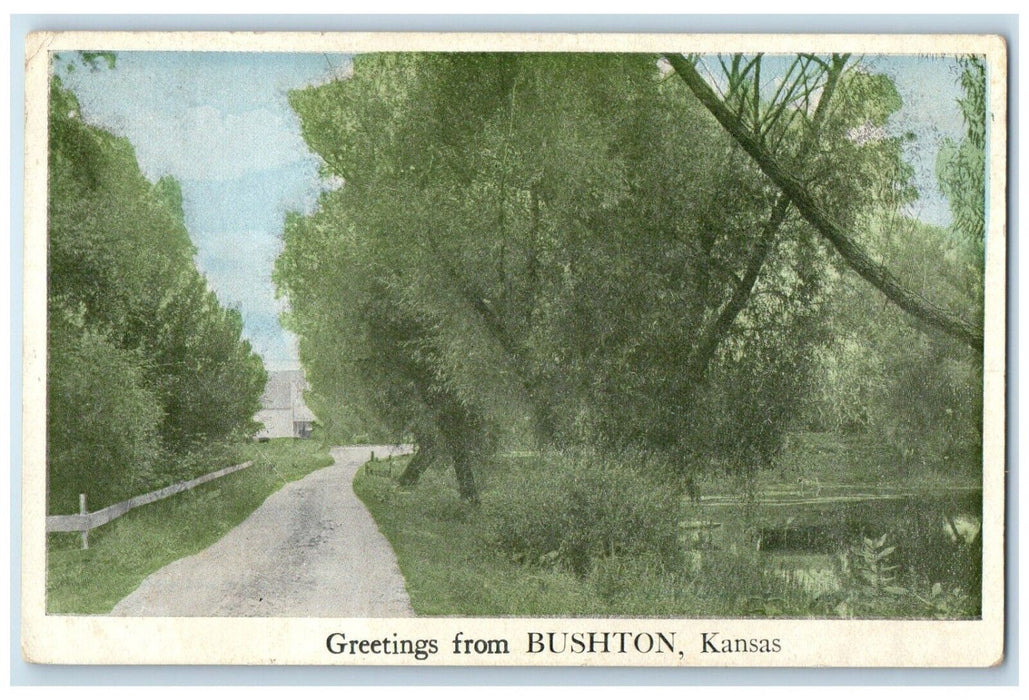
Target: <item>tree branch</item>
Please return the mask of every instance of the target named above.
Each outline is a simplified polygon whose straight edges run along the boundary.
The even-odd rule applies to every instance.
[[[876,263],[869,254],[818,205],[811,192],[750,134],[746,131],[698,74],[692,63],[679,54],[665,54],[666,58],[691,91],[726,130],[754,160],[762,171],[790,200],[804,218],[829,241],[852,269],[878,289],[895,304],[917,319],[961,341],[974,350],[981,351],[983,346],[983,331],[955,314],[940,307],[907,287],[892,273]]]
[[[737,278],[737,284],[728,302],[704,330],[696,349],[691,355],[686,374],[696,382],[702,379],[723,338],[752,296],[754,286],[766,259],[774,246],[774,241],[789,211],[790,199],[780,191],[771,213],[749,258],[742,278]],[[811,128],[804,137],[796,155],[796,162],[802,165],[810,150],[814,147],[819,129],[826,115],[846,59],[833,63],[828,72],[826,83],[812,117]]]

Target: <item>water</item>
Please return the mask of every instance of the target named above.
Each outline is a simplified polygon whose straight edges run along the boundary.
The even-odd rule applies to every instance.
[[[898,566],[897,573],[909,574],[928,581],[962,581],[973,587],[981,571],[981,551],[974,548],[981,543],[981,491],[974,489],[956,489],[948,491],[919,494],[887,493],[867,494],[836,494],[814,498],[797,494],[769,494],[745,503],[714,499],[700,508],[710,541],[703,543],[709,548],[734,551],[744,547],[757,550],[771,572],[785,583],[815,595],[839,591],[844,582],[847,555],[866,538],[875,539],[886,536],[884,547],[895,546],[888,563]]]

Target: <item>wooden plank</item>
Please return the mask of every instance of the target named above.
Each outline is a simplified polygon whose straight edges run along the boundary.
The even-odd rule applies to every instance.
[[[824,495],[796,492],[768,492],[758,495],[751,500],[731,495],[715,495],[702,497],[697,505],[704,507],[718,507],[738,505],[767,506],[824,505],[910,499],[930,499],[953,495],[972,494],[981,491],[981,487],[950,487],[943,489],[937,489],[926,491],[897,491],[877,493]],[[812,487],[811,491],[817,491]]]
[[[89,515],[71,514],[73,515],[55,515],[47,516],[46,521],[46,532],[79,532],[89,527]]]
[[[82,493],[80,496],[80,514],[84,516],[88,516],[88,511],[87,507],[86,494]],[[88,538],[89,528],[87,527],[81,531],[81,543],[82,549],[88,549]]]
[[[46,532],[85,532],[110,522],[134,508],[152,503],[182,492],[190,490],[202,484],[241,470],[253,465],[252,460],[241,464],[229,466],[187,481],[177,483],[112,505],[92,513],[84,513],[76,515],[49,515],[46,519]]]

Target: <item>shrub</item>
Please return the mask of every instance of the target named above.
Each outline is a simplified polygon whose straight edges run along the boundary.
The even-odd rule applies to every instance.
[[[696,605],[695,590],[684,571],[677,567],[671,568],[656,555],[648,552],[641,552],[627,556],[611,556],[596,560],[588,578],[589,586],[605,606],[607,614],[655,617],[662,616],[679,616]]]
[[[682,563],[676,528],[678,520],[680,497],[669,484],[624,462],[587,452],[572,454],[551,454],[499,479],[494,488],[484,495],[482,507],[483,542],[523,563],[539,565],[560,564],[582,577],[589,572],[595,561],[611,556],[650,553],[670,567]]]
[[[459,496],[452,482],[454,478],[452,471],[447,471],[441,468],[431,468],[422,474],[419,485],[411,490],[399,489],[398,495],[412,500],[412,505],[420,516],[443,522],[460,522],[467,519],[473,507],[470,503]],[[402,473],[402,468],[396,467],[396,474]]]

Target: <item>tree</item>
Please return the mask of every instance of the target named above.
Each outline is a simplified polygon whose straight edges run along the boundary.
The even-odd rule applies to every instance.
[[[981,470],[982,420],[982,356],[969,354],[959,341],[896,308],[878,301],[875,289],[850,274],[835,281],[827,313],[836,332],[836,341],[820,350],[817,362],[820,379],[815,385],[814,422],[822,428],[867,431],[877,442],[894,450],[901,465],[974,474]],[[970,186],[958,187],[946,180],[957,175],[956,154],[961,151],[964,165],[977,162],[984,172],[985,153],[975,154],[974,142],[980,145],[984,113],[968,107],[977,104],[984,108],[985,79],[964,58],[960,60],[967,134],[961,145],[949,144],[941,150],[937,169],[943,191],[948,192],[955,221],[947,230],[927,225],[900,214],[895,203],[881,202],[862,219],[862,245],[886,265],[903,273],[904,284],[950,308],[964,308],[969,318],[982,319],[983,273],[982,219],[985,204],[981,187],[984,173],[960,175]]]
[[[673,458],[680,473],[707,468],[716,457],[705,446],[719,429],[706,420],[715,406],[723,422],[749,417],[756,402],[744,392],[727,402],[725,388],[749,386],[772,397],[794,397],[804,384],[803,364],[817,324],[817,307],[808,302],[818,288],[820,251],[797,233],[798,224],[749,160],[702,110],[664,82],[656,58],[642,55],[380,54],[356,58],[353,76],[292,94],[307,143],[322,156],[327,172],[344,185],[322,197],[321,210],[288,236],[276,277],[292,308],[288,321],[298,333],[315,394],[344,397],[350,389],[341,378],[359,374],[357,362],[379,362],[361,314],[367,299],[390,300],[382,312],[416,334],[391,344],[391,352],[427,363],[424,374],[447,395],[518,441],[530,434],[538,444],[568,446],[596,443],[612,448],[655,450]],[[789,418],[788,399],[754,422],[770,456]],[[739,465],[751,458],[750,446],[739,450]],[[354,370],[315,370],[341,362]]]
[[[147,385],[143,359],[139,354],[123,349],[99,332],[86,326],[82,318],[63,308],[51,314],[48,332],[49,355],[47,385],[48,419],[47,461],[48,465],[48,507],[51,512],[77,513],[79,494],[88,493],[94,508],[145,492],[160,455],[159,429],[163,415],[155,394]]]
[[[489,427],[474,405],[458,399],[441,370],[436,332],[398,297],[391,279],[364,250],[364,241],[355,236],[331,196],[323,197],[321,210],[311,217],[289,216],[285,231],[285,250],[276,262],[275,279],[289,296],[292,306],[283,323],[300,336],[300,353],[316,399],[335,409],[331,415],[342,416],[341,422],[398,439],[412,435],[420,447],[404,480],[414,482],[423,468],[436,459],[447,458],[453,465],[461,496],[474,502],[478,497],[472,466],[475,454],[490,447]]]
[[[762,141],[761,136],[734,114],[703,79],[696,69],[696,58],[689,59],[677,54],[667,54],[666,58],[691,91],[755,161],[761,169],[790,200],[806,220],[823,236],[828,240],[852,269],[875,286],[894,303],[923,322],[959,339],[974,350],[981,350],[983,339],[982,328],[925,298],[902,283],[895,274],[877,263],[855,239],[854,235],[832,217],[814,195],[810,188],[795,175]]]
[[[250,434],[266,377],[262,364],[243,337],[239,313],[222,308],[193,262],[194,249],[184,226],[181,189],[170,177],[151,184],[141,173],[130,143],[82,120],[76,99],[55,75],[51,80],[49,125],[48,292],[50,476],[52,485],[79,483],[81,475],[93,475],[97,481],[89,493],[117,492],[144,483],[157,455],[179,454],[224,438]],[[102,55],[83,59],[99,70],[99,61],[113,62]]]

